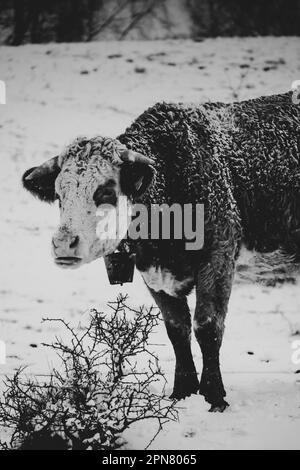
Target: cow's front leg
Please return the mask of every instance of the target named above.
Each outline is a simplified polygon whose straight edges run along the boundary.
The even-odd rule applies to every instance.
[[[199,383],[192,355],[190,342],[191,338],[191,321],[189,308],[187,302],[186,297],[172,297],[162,291],[156,292],[151,289],[149,289],[157,305],[161,311],[163,316],[168,335],[172,343],[174,349],[176,360],[175,375],[173,392],[170,398],[181,399],[199,391]]]
[[[203,360],[203,369],[200,384],[200,393],[204,396],[206,401],[211,404],[210,412],[223,411],[230,405],[223,399],[226,395],[221,375],[219,355],[223,337],[225,319],[229,297],[231,291],[233,268],[233,262],[224,273],[222,278],[216,277],[216,273],[212,264],[208,264],[199,270],[196,291],[197,298],[194,321],[194,332],[201,349]]]

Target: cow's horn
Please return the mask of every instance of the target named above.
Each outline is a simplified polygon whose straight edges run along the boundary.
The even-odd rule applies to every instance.
[[[135,151],[126,149],[121,153],[120,157],[123,162],[136,163],[141,163],[147,165],[153,165],[154,163],[155,162],[151,159]]]

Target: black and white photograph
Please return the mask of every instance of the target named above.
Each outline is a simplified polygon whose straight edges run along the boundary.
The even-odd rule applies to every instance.
[[[300,450],[300,0],[0,0],[0,244],[1,248],[0,291],[0,451],[96,450],[99,464],[135,467],[142,464],[199,465],[201,450]]]

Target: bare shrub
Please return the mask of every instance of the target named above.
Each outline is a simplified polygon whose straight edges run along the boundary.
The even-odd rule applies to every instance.
[[[159,321],[159,314],[144,307],[134,309],[128,306],[126,297],[120,295],[116,301],[108,304],[110,311],[105,314],[92,309],[89,325],[78,332],[62,319],[45,319],[51,322],[59,322],[70,337],[68,345],[57,338],[53,344],[45,346],[55,350],[60,359],[61,368],[53,368],[47,381],[43,383],[36,379],[29,379],[21,369],[11,378],[6,378],[4,395],[0,405],[0,421],[12,431],[10,441],[2,444],[2,449],[85,449],[102,450],[115,449],[124,444],[122,433],[132,424],[144,419],[155,419],[158,424],[158,429],[150,444],[167,421],[177,419],[177,413],[173,402],[165,397],[165,378],[159,367],[157,356],[151,350],[149,336]],[[161,393],[155,393],[153,385],[160,387]]]

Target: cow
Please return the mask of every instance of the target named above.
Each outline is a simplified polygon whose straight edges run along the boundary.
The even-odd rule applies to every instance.
[[[242,245],[265,254],[276,250],[298,259],[300,244],[300,108],[292,102],[291,92],[237,103],[207,103],[196,105],[158,103],[139,116],[125,132],[116,138],[96,136],[92,138],[78,137],[58,155],[44,163],[25,172],[22,180],[25,188],[40,199],[49,203],[58,200],[60,208],[60,224],[52,239],[52,251],[55,263],[63,268],[77,268],[100,257],[106,257],[121,247],[131,223],[130,208],[139,203],[150,209],[153,204],[193,204],[202,204],[204,208],[204,242],[202,247],[195,250],[188,250],[184,239],[142,239],[130,240],[131,249],[135,256],[136,267],[140,272],[155,302],[162,313],[168,335],[173,345],[176,361],[172,398],[179,400],[199,392],[210,405],[210,412],[223,412],[228,406],[220,369],[220,353],[229,298],[231,292],[236,263]],[[128,201],[126,216],[117,237],[101,237],[101,225],[108,227],[111,215],[110,210],[99,225],[97,214],[102,205],[121,210],[120,200],[124,198]],[[203,371],[199,382],[190,346],[192,325],[187,296],[195,287],[196,303],[193,324],[194,333],[202,351]]]

